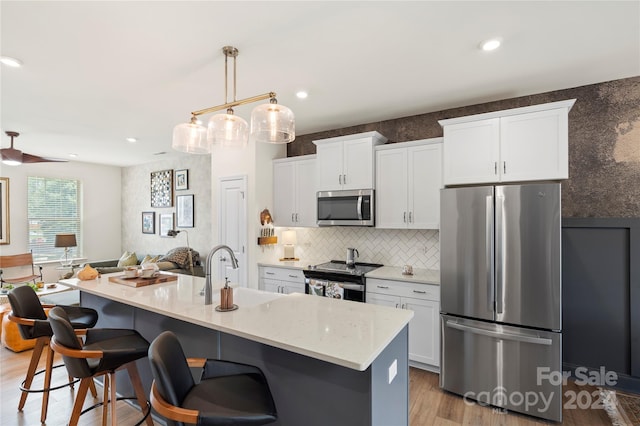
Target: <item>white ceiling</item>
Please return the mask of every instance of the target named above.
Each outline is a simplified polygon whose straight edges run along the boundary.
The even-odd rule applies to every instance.
[[[35,155],[68,158],[68,153],[78,153],[77,161],[127,166],[179,155],[171,149],[172,127],[188,119],[191,111],[224,103],[224,44],[239,48],[237,96],[242,99],[274,90],[280,102],[295,111],[297,135],[497,100],[640,75],[640,1],[543,1],[303,2],[139,1],[120,2],[0,1],[0,54],[21,59],[23,68],[0,67],[2,148],[9,145],[6,129],[20,132],[16,148]],[[481,40],[496,36],[504,40],[500,50],[487,54],[477,48]],[[236,108],[236,113],[248,120],[253,105]],[[310,92],[307,100],[298,100],[294,93],[302,88]],[[135,145],[124,141],[129,135],[140,139]],[[51,163],[41,167],[60,167]]]

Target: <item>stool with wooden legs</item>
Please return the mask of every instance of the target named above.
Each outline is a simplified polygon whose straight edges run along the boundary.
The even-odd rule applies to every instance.
[[[47,414],[49,392],[75,383],[70,377],[69,383],[51,388],[51,377],[53,366],[53,352],[49,346],[50,338],[54,334],[44,309],[55,305],[42,305],[34,290],[30,287],[25,285],[13,289],[7,294],[12,310],[9,316],[9,320],[16,323],[23,339],[37,339],[25,379],[21,387],[22,392],[18,407],[19,412],[23,409],[29,393],[39,392],[43,394],[41,414],[41,422],[45,422]],[[59,307],[66,312],[71,321],[72,328],[83,329],[94,327],[98,319],[98,313],[92,309],[73,306],[63,306]],[[45,373],[43,389],[31,389],[34,376],[43,372]],[[43,350],[47,351],[46,365],[43,371],[36,371]],[[94,397],[98,395],[93,386],[92,393]]]
[[[115,371],[126,367],[141,410],[146,410],[144,418],[149,426],[153,426],[153,421],[149,415],[150,409],[136,365],[136,361],[147,356],[149,344],[137,331],[126,329],[90,329],[74,331],[69,321],[69,317],[63,309],[56,307],[49,312],[49,320],[54,333],[50,343],[53,350],[61,354],[68,372],[73,377],[81,379],[69,424],[74,426],[78,423],[88,388],[95,377],[103,376],[104,389],[103,398],[103,425],[106,425],[108,406],[111,405],[111,422],[112,426],[117,426],[116,409],[115,405],[117,401]],[[78,334],[84,334],[85,338],[83,343],[77,338]]]
[[[154,379],[151,389],[151,404],[156,411],[168,420],[168,424],[181,426],[185,423],[201,425],[263,425],[275,422],[277,418],[277,411],[265,376],[258,367],[229,361],[199,358],[186,358],[176,335],[169,331],[164,331],[151,343],[149,350],[149,359]],[[189,368],[201,368],[201,376],[199,382],[195,382]]]

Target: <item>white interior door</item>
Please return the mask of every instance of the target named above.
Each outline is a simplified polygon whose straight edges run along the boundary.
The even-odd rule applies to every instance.
[[[246,223],[247,198],[246,193],[246,176],[238,177],[224,177],[219,179],[218,203],[219,209],[219,243],[229,246],[233,251],[239,263],[239,268],[234,270],[231,266],[230,258],[226,251],[218,251],[212,260],[214,262],[219,262],[217,279],[223,282],[226,276],[231,283],[237,283],[242,287],[247,287]]]

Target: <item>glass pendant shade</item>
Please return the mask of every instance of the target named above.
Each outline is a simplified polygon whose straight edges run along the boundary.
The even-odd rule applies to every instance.
[[[203,126],[192,122],[190,123],[182,123],[174,127],[173,134],[172,148],[176,150],[193,154],[206,154],[210,153],[210,146],[206,139],[206,128]]]
[[[235,147],[239,148],[247,145],[249,134],[249,127],[247,121],[240,117],[233,114],[233,110],[225,114],[217,114],[211,117],[208,122],[207,133],[207,142],[217,144],[223,147],[231,148]]]
[[[292,142],[295,138],[295,120],[293,112],[285,106],[275,103],[268,103],[257,106],[253,110],[251,116],[251,135],[259,142],[272,143],[279,144]]]

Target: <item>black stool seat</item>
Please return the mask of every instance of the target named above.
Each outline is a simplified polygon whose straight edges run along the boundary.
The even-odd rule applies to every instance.
[[[111,404],[112,425],[117,425],[115,404],[117,400],[116,391],[115,371],[121,368],[127,368],[139,405],[143,409],[149,406],[144,392],[135,361],[147,356],[149,344],[137,331],[128,329],[90,329],[86,330],[84,343],[80,341],[71,324],[65,310],[55,306],[49,313],[49,319],[53,332],[51,343],[53,350],[61,354],[68,372],[72,376],[82,379],[75,401],[69,425],[76,425],[82,412],[82,408],[88,387],[95,377],[104,376],[103,421],[106,421],[107,409]],[[152,426],[153,422],[146,412],[145,418],[148,424]]]
[[[21,388],[22,392],[18,407],[19,412],[24,408],[28,394],[34,392],[43,392],[41,415],[41,423],[46,420],[48,405],[49,391],[65,386],[51,387],[51,371],[53,367],[53,353],[49,345],[50,339],[53,333],[50,323],[43,307],[49,307],[53,305],[43,305],[35,292],[30,286],[25,285],[14,288],[7,294],[12,310],[8,318],[18,324],[18,329],[23,339],[37,339],[25,379]],[[84,329],[94,327],[98,320],[98,313],[93,309],[74,306],[60,306],[67,314],[74,329]],[[45,372],[44,389],[31,389],[31,385],[35,375],[42,373]],[[43,351],[47,350],[47,362],[44,370],[36,372],[37,366]],[[94,385],[91,389],[93,395],[97,396]],[[73,385],[74,381],[70,380],[67,385]]]
[[[261,425],[274,422],[277,418],[277,411],[265,377],[261,370],[254,366],[226,361],[186,358],[179,342],[174,333],[166,331],[159,335],[152,343],[149,349],[149,358],[154,379],[152,386],[151,397],[152,406],[163,416],[179,425],[183,422],[201,425]],[[203,367],[200,381],[196,384],[190,372],[190,367]]]

